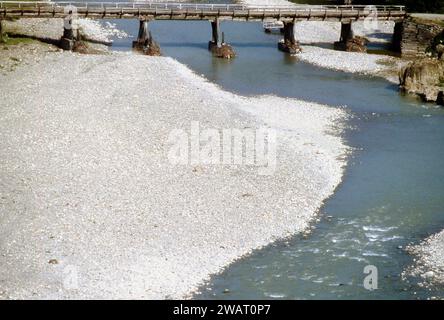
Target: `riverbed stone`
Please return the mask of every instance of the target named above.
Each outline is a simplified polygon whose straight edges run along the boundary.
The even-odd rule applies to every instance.
[[[433,271],[429,271],[425,273],[424,272],[423,276],[425,279],[430,280],[434,278],[435,277],[435,273]]]

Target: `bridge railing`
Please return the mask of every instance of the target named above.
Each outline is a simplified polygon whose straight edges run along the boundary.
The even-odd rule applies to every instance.
[[[229,4],[182,3],[154,1],[115,2],[71,2],[27,1],[0,1],[0,8],[9,8],[28,9],[32,8],[59,9],[68,6],[73,6],[80,9],[146,9],[171,9],[180,10],[184,9],[205,10],[235,11],[237,10],[260,11],[264,12],[275,11],[286,11],[293,12],[313,10],[332,11],[367,11],[376,10],[385,12],[388,11],[396,11],[405,12],[405,6],[376,6],[354,5],[295,5],[291,6],[287,5],[259,5]]]

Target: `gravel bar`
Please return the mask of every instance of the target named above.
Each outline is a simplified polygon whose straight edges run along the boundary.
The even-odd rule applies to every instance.
[[[408,275],[419,276],[424,279],[423,284],[427,286],[432,284],[444,284],[444,230],[431,236],[418,245],[408,247],[407,251],[415,256],[416,255],[415,264],[407,268],[403,275]]]
[[[149,57],[134,54],[84,55],[63,52],[46,52],[33,63],[18,65],[13,71],[0,73],[0,299],[66,299],[129,298],[142,299],[187,298],[200,284],[235,260],[273,241],[307,230],[325,199],[330,196],[341,181],[349,150],[340,136],[348,115],[343,109],[272,96],[244,97],[223,91],[171,58]],[[198,121],[202,128],[256,128],[266,125],[277,130],[277,166],[273,175],[259,175],[257,166],[173,165],[168,159],[170,133],[177,128],[189,132],[192,121]]]

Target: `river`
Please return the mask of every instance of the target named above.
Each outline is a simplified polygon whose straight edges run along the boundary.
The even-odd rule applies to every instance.
[[[246,95],[270,94],[307,100],[346,108],[354,115],[344,137],[354,149],[343,182],[332,197],[325,204],[320,213],[321,220],[307,238],[297,235],[290,239],[272,244],[234,263],[201,288],[195,299],[360,299],[422,299],[444,296],[444,288],[424,289],[416,278],[401,279],[400,273],[414,261],[404,250],[406,245],[417,242],[444,227],[444,125],[444,110],[398,93],[397,87],[383,79],[350,74],[323,69],[301,62],[278,51],[276,44],[281,35],[265,34],[260,23],[223,22],[222,26],[227,42],[233,45],[238,55],[233,61],[213,59],[206,48],[211,32],[209,22],[158,21],[150,23],[150,29],[165,56],[171,56],[226,90]],[[370,291],[363,288],[364,268],[367,264],[378,267],[378,290]],[[119,28],[136,37],[138,25],[136,20],[114,21]],[[115,39],[113,50],[129,50],[132,39]]]

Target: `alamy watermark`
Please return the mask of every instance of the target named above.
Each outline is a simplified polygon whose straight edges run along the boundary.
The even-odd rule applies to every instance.
[[[378,16],[378,10],[376,6],[372,5],[367,5],[369,6],[365,6],[364,11],[369,13],[364,20],[364,29],[367,33],[378,30],[379,29]]]
[[[258,168],[258,175],[273,175],[276,169],[277,135],[276,130],[266,127],[237,129],[239,128],[226,128],[222,129],[208,128],[202,129],[198,121],[192,121],[190,127],[190,132],[180,129],[176,129],[170,132],[168,139],[170,146],[168,153],[168,158],[171,164],[178,165],[213,165],[236,166],[244,165]]]
[[[63,282],[63,288],[66,290],[78,290],[79,288],[79,274],[78,267],[74,265],[67,265],[63,270],[64,275]]]
[[[363,272],[368,275],[364,278],[363,284],[364,288],[371,291],[379,289],[378,288],[378,270],[376,266],[372,265],[367,265],[366,267],[365,265]]]

